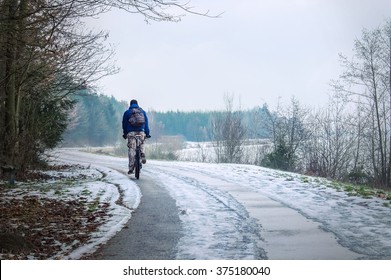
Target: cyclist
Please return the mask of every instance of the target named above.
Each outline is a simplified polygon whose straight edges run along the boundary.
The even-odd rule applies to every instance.
[[[136,140],[135,136],[140,134],[141,138],[141,160],[144,165],[146,161],[144,146],[144,142],[145,138],[150,138],[150,131],[148,123],[148,118],[146,112],[142,108],[138,106],[138,101],[133,99],[130,103],[130,107],[124,112],[123,117],[122,125],[123,131],[123,138],[128,140],[127,145],[129,149],[128,151],[129,163],[129,169],[128,174],[132,174],[134,170],[134,163],[136,151]]]

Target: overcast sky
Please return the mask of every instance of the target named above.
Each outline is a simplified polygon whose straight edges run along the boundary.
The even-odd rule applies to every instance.
[[[391,0],[212,0],[192,0],[191,4],[195,10],[202,12],[209,10],[211,14],[225,13],[219,18],[215,19],[192,15],[187,15],[178,23],[152,22],[147,25],[142,16],[114,10],[89,23],[96,27],[110,32],[109,42],[116,46],[116,56],[117,64],[121,69],[120,73],[114,76],[104,78],[100,83],[100,91],[108,96],[112,95],[120,100],[137,99],[143,108],[161,111],[172,110],[207,110],[224,108],[223,95],[227,93],[235,95],[235,105],[247,109],[267,103],[272,108],[280,97],[287,104],[293,95],[303,104],[313,107],[322,106],[328,99],[330,80],[337,78],[340,72],[339,53],[351,56],[355,38],[360,38],[363,28],[371,29],[383,25],[387,19],[391,19]]]

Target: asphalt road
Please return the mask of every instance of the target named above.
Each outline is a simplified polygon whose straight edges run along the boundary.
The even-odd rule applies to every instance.
[[[144,174],[141,174],[140,179],[136,181],[142,192],[142,196],[140,204],[136,211],[132,213],[132,217],[124,228],[113,238],[99,249],[94,255],[94,259],[119,260],[166,260],[175,259],[176,251],[176,246],[181,236],[181,223],[178,214],[179,210],[176,206],[175,202],[164,188],[158,186],[151,178]],[[132,176],[130,180],[134,180]]]

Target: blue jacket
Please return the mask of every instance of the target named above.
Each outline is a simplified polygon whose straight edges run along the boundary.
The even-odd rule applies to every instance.
[[[150,133],[148,122],[148,119],[145,111],[142,109],[145,118],[145,123],[143,126],[139,127],[134,127],[130,125],[129,120],[132,108],[139,108],[141,109],[137,104],[134,104],[130,106],[129,109],[124,112],[122,125],[123,131],[123,135],[127,135],[129,132],[136,131],[144,131],[148,136]]]

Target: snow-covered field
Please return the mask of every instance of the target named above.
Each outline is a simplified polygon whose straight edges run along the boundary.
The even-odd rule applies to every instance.
[[[176,151],[177,157],[178,155],[178,160],[182,161],[205,162],[211,163],[216,161],[216,151],[213,142],[186,142],[183,148]],[[243,153],[242,158],[243,162],[254,164],[255,163],[260,162],[262,156],[269,152],[271,146],[269,140],[265,139],[256,139],[252,140],[247,140],[243,145]]]

